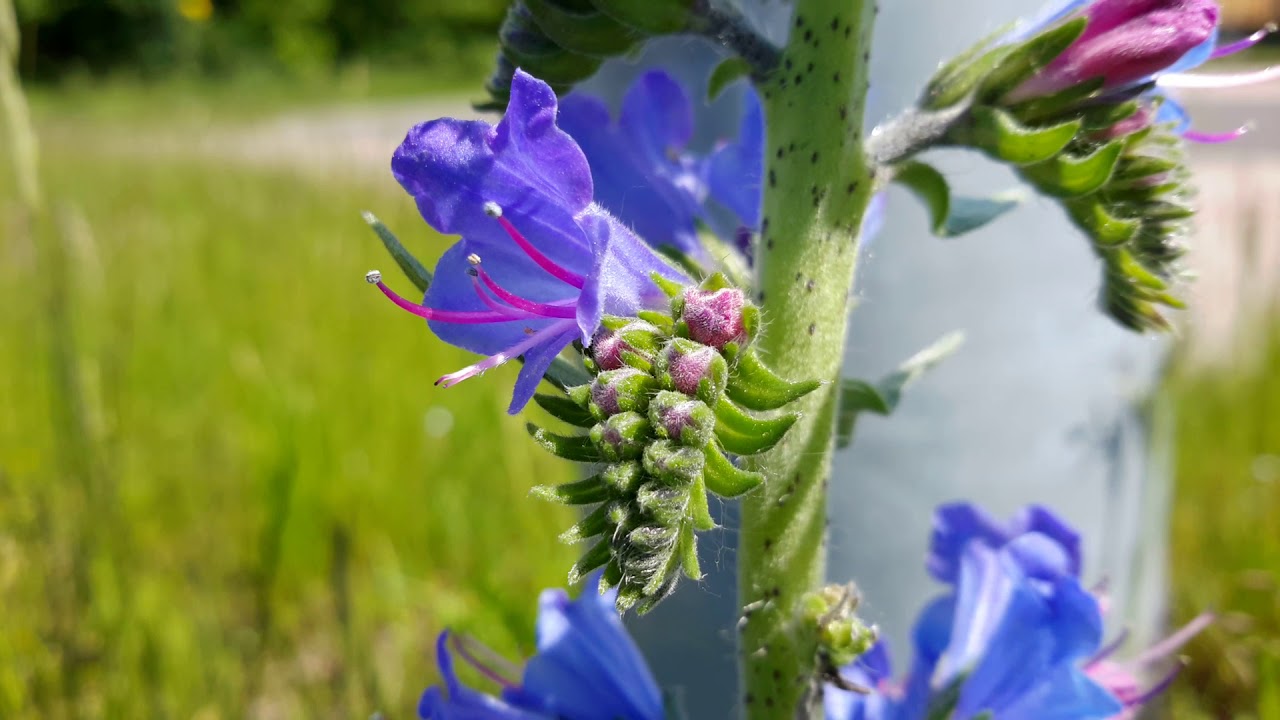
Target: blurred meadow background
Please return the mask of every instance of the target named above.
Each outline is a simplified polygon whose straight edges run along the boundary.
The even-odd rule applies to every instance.
[[[567,511],[527,499],[529,486],[564,480],[572,471],[526,441],[522,420],[504,414],[512,367],[456,392],[431,387],[436,376],[470,362],[385,303],[361,278],[373,266],[405,288],[359,211],[374,210],[420,258],[432,261],[449,241],[431,233],[385,168],[392,149],[413,121],[468,111],[489,65],[504,0],[339,1],[335,0],[19,0],[20,68],[39,134],[44,211],[30,216],[19,205],[7,141],[0,145],[0,611],[0,718],[178,718],[411,717],[420,691],[434,679],[433,638],[446,625],[475,633],[503,654],[529,654],[537,590],[561,584],[575,549],[546,542],[570,523]],[[1185,650],[1191,660],[1170,701],[1173,718],[1280,718],[1280,320],[1275,299],[1280,253],[1280,91],[1271,107],[1245,103],[1275,154],[1202,152],[1207,229],[1196,257],[1203,283],[1160,404],[1174,409],[1176,461],[1171,626],[1210,607],[1222,620]],[[1280,14],[1272,2],[1236,2],[1230,22],[1248,30]]]

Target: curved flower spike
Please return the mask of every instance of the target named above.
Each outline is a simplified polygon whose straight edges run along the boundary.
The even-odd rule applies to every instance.
[[[602,100],[577,92],[562,99],[559,124],[581,145],[594,175],[597,201],[655,247],[668,246],[693,258],[706,259],[708,253],[698,238],[698,221],[710,224],[728,241],[735,241],[735,228],[725,228],[708,204],[711,200],[733,212],[739,226],[753,230],[759,225],[764,119],[754,89],[747,89],[741,130],[736,140],[721,143],[711,155],[696,154],[687,149],[696,125],[696,112],[687,92],[674,77],[659,69],[638,76],[626,93],[616,122]]]
[[[563,590],[545,590],[539,600],[537,652],[526,664],[519,680],[520,671],[473,642],[444,631],[437,641],[437,664],[445,685],[427,688],[419,704],[419,717],[425,720],[662,720],[664,715],[661,694],[653,677],[613,608],[617,589],[599,593],[599,572],[587,582],[579,599],[570,601]],[[454,670],[454,653],[502,688],[499,697],[479,692],[460,683]]]
[[[652,280],[653,273],[680,282],[686,278],[646,247],[627,227],[592,202],[593,184],[587,160],[572,138],[556,126],[557,99],[550,86],[519,70],[512,81],[509,110],[498,125],[445,118],[414,126],[393,156],[391,166],[396,179],[415,200],[424,219],[438,232],[463,236],[440,259],[422,305],[398,297],[374,272],[367,278],[402,308],[428,320],[432,331],[448,343],[489,357],[437,381],[447,387],[518,357],[525,358],[508,411],[514,414],[525,406],[554,357],[576,338],[589,345],[605,314],[632,316],[641,309],[665,305],[665,298]]]

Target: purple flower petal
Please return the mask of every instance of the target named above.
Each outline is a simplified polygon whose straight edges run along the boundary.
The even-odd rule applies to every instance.
[[[941,505],[935,510],[926,567],[930,575],[943,582],[952,583],[956,581],[959,573],[961,556],[971,541],[978,540],[994,548],[1003,545],[1009,538],[1007,530],[1002,524],[971,503],[952,503]]]
[[[708,178],[710,194],[712,198],[732,211],[747,228],[759,228],[761,212],[764,139],[765,126],[762,106],[753,86],[749,85],[744,94],[743,116],[738,136],[734,141],[724,144],[711,156]]]

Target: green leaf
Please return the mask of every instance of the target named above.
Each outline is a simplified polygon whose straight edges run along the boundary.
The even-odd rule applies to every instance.
[[[693,0],[591,0],[596,8],[622,23],[649,34],[666,34],[679,32],[687,28],[694,17],[691,11]]]
[[[1015,48],[1008,46],[990,47],[1015,27],[1010,23],[998,29],[942,66],[928,83],[920,106],[927,109],[938,109],[951,106],[970,94],[976,85]]]
[[[608,539],[607,538],[600,541],[585,553],[581,557],[569,570],[567,579],[570,586],[576,586],[591,571],[608,563],[611,557],[611,552]]]
[[[565,544],[576,544],[590,538],[612,530],[613,524],[610,515],[611,506],[607,504],[602,504],[581,520],[559,535],[559,540]]]
[[[608,498],[610,491],[598,475],[583,480],[557,485],[540,485],[532,487],[529,494],[545,501],[568,505],[582,505],[602,502]]]
[[[538,393],[534,397],[534,401],[547,412],[558,419],[575,426],[585,428],[591,427],[597,422],[589,411],[579,405],[569,398],[562,395],[551,395]]]
[[[600,452],[594,445],[589,436],[564,436],[549,432],[529,422],[525,427],[537,444],[553,454],[568,460],[579,462],[598,462],[602,460]]]
[[[765,480],[760,473],[739,469],[712,444],[704,449],[706,464],[704,477],[707,489],[723,497],[737,497],[755,488]]]
[[[728,85],[741,78],[748,77],[751,70],[751,64],[744,58],[734,55],[719,63],[713,70],[708,81],[707,96],[708,102],[713,101],[719,96]]]
[[[562,391],[566,391],[570,388],[589,384],[594,380],[592,376],[580,362],[575,363],[563,357],[558,356],[553,361],[544,375],[543,379],[550,382]]]
[[[716,436],[727,451],[739,455],[751,455],[763,452],[775,446],[798,419],[798,414],[790,413],[768,418],[758,418],[748,414],[736,406],[728,399],[722,397],[715,407],[716,420],[715,431]]]
[[[680,529],[678,537],[678,546],[684,573],[689,578],[696,581],[702,579],[699,560],[697,554],[697,542],[693,527],[688,523],[683,523]]]
[[[842,382],[836,433],[838,448],[845,448],[851,443],[857,417],[861,412],[871,412],[881,415],[889,415],[896,409],[906,388],[919,377],[956,351],[964,342],[963,332],[955,331],[944,336],[902,363],[898,369],[883,378],[874,385],[860,379],[847,379]]]
[[[930,213],[932,232],[939,237],[955,237],[977,229],[1019,205],[1026,197],[1017,189],[987,198],[952,196],[946,178],[933,167],[922,162],[910,161],[895,169],[894,181],[903,185],[924,202]]]
[[[522,0],[535,22],[548,38],[564,49],[583,55],[606,57],[625,53],[640,40],[639,34],[600,12],[575,12],[564,8],[549,0]]]
[[[1084,33],[1088,22],[1087,18],[1080,17],[1050,28],[1020,45],[1001,62],[999,66],[987,75],[978,91],[980,97],[984,100],[994,102],[1042,70],[1063,52]]]
[[[1102,188],[1112,176],[1125,146],[1124,140],[1116,140],[1101,147],[1088,155],[1078,156],[1064,153],[1047,162],[1021,168],[1020,173],[1044,193],[1059,197],[1077,197],[1091,194]]]
[[[1040,128],[1023,125],[1009,113],[1001,109],[979,106],[972,109],[972,125],[965,131],[959,131],[961,144],[971,145],[984,151],[996,159],[1016,165],[1027,165],[1045,162],[1060,154],[1075,136],[1082,126],[1081,120],[1074,120],[1056,125]]]
[[[784,380],[764,365],[755,352],[742,352],[732,371],[725,391],[729,398],[742,407],[754,410],[772,410],[780,408],[800,398],[821,386],[821,382],[813,380],[795,382]]]
[[[695,477],[690,490],[688,513],[694,529],[702,531],[710,530],[716,527],[714,520],[710,513],[707,495],[707,489],[703,475],[699,473]]]
[[[372,213],[364,210],[362,217],[379,238],[386,249],[400,268],[420,292],[425,293],[432,280],[432,275],[413,255],[409,253],[390,230]]]
[[[1102,248],[1123,246],[1136,236],[1142,224],[1138,219],[1117,218],[1109,211],[1100,198],[1095,195],[1085,197],[1066,199],[1062,203],[1074,223],[1089,236],[1095,245]]]

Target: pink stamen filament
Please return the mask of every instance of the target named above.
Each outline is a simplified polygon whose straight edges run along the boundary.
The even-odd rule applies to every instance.
[[[558,279],[578,289],[584,288],[586,278],[561,266],[534,247],[504,216],[498,215],[494,217],[515,243],[541,268]]]
[[[1228,56],[1250,48],[1260,42],[1270,34],[1276,31],[1277,27],[1275,23],[1268,23],[1267,25],[1251,34],[1246,38],[1215,49],[1209,59],[1216,59]]]
[[[481,374],[520,356],[534,347],[576,326],[575,321],[570,319],[557,320],[557,321],[530,335],[520,342],[493,355],[477,363],[442,377],[435,382],[437,386],[450,387],[470,378]]]
[[[508,688],[517,686],[518,682],[503,675],[496,669],[476,656],[468,646],[472,644],[469,639],[465,639],[455,634],[449,637],[455,651],[474,668],[487,678],[498,684]],[[494,664],[502,664],[507,666],[504,670],[508,672],[517,671],[511,674],[518,674],[518,670],[512,665],[481,645],[476,644],[476,650],[484,652]]]
[[[474,274],[471,276],[473,288],[476,294],[486,306],[497,312],[503,313],[508,315],[515,319],[528,317],[528,313],[520,311],[507,305],[502,304],[490,296],[481,284],[478,278]]]
[[[497,283],[480,265],[476,264],[474,269],[480,281],[500,300],[517,309],[538,316],[557,318],[571,318],[576,317],[576,308],[569,306],[540,303],[523,298],[507,290]]]
[[[1129,634],[1129,629],[1125,627],[1111,643],[1101,649],[1089,660],[1085,664],[1084,668],[1086,671],[1112,655],[1121,647],[1128,638]]]
[[[1162,88],[1197,89],[1216,89],[1247,86],[1261,83],[1280,78],[1280,66],[1273,66],[1264,69],[1252,72],[1228,74],[1204,74],[1172,73],[1161,75],[1157,78],[1157,85]]]
[[[1165,639],[1149,648],[1135,658],[1134,665],[1141,666],[1166,657],[1179,649],[1211,624],[1215,618],[1212,613],[1202,613],[1180,629]]]
[[[376,284],[383,294],[399,307],[413,314],[431,321],[460,324],[477,324],[507,322],[520,319],[509,312],[461,311],[440,310],[426,307],[407,300],[390,289],[379,279]]]
[[[1127,707],[1136,707],[1144,705],[1167,690],[1172,684],[1181,671],[1182,667],[1180,664],[1169,673],[1159,682],[1154,686],[1134,698],[1126,700],[1124,703]]]
[[[1189,141],[1204,144],[1218,144],[1233,141],[1248,133],[1250,128],[1246,125],[1231,131],[1220,133],[1208,133],[1197,131],[1187,131],[1183,133],[1183,137]]]

